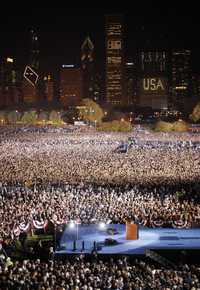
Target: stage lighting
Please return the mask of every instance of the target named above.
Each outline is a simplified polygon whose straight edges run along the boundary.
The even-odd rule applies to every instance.
[[[104,222],[100,222],[99,224],[99,228],[102,230],[105,229],[106,226]]]
[[[69,224],[69,228],[73,229],[75,226],[75,225],[74,221],[70,221]]]

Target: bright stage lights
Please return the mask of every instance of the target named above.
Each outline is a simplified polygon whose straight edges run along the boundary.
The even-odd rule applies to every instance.
[[[106,226],[104,222],[100,222],[99,224],[99,228],[102,230],[105,229]]]
[[[70,221],[69,226],[69,228],[73,229],[75,226],[75,225],[74,221]]]

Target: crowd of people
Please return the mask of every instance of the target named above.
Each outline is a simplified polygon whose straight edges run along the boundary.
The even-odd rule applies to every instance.
[[[105,290],[109,289],[114,290],[147,290],[151,289],[162,290],[181,290],[185,289],[196,290],[200,290],[200,268],[195,265],[184,264],[176,269],[170,269],[152,264],[147,261],[139,260],[130,260],[125,257],[118,259],[111,259],[108,261],[96,259],[87,260],[84,256],[79,256],[74,259],[65,261],[41,261],[38,259],[34,261],[30,260],[26,260],[14,262],[8,260],[4,265],[0,267],[0,272],[1,290],[68,290]]]
[[[127,185],[123,186],[110,186],[80,183],[76,185],[66,184],[54,185],[50,184],[47,186],[34,184],[32,188],[23,187],[19,184],[11,185],[1,183],[0,186],[0,224],[1,222],[0,237],[5,238],[17,236],[24,230],[29,231],[35,226],[45,224],[49,221],[55,224],[66,224],[73,220],[79,220],[81,224],[87,224],[103,222],[108,223],[126,223],[127,220],[133,220],[142,226],[151,227],[163,227],[186,228],[192,227],[194,223],[200,225],[200,198],[197,194],[191,193],[192,188],[188,188],[187,193],[184,191],[177,192],[176,188],[172,188],[163,186],[159,188],[151,188]],[[184,194],[184,198],[180,199],[182,194]]]
[[[199,223],[200,217],[200,208],[199,197],[191,193],[191,188],[187,188],[185,194],[188,198],[180,201],[176,193],[182,189],[180,183],[198,182],[200,174],[200,153],[197,147],[182,147],[177,150],[177,140],[185,142],[189,139],[188,133],[171,135],[170,141],[174,146],[163,148],[163,146],[149,149],[145,148],[132,147],[126,154],[118,154],[113,151],[123,141],[131,137],[129,133],[99,133],[89,130],[83,133],[81,131],[65,132],[42,132],[28,128],[19,131],[19,128],[10,128],[10,131],[3,127],[0,137],[0,208],[1,236],[6,237],[18,233],[17,229],[30,227],[34,222],[43,223],[50,220],[56,223],[66,223],[71,220],[79,219],[84,225],[101,221],[116,223],[123,223],[128,219],[132,219],[142,225],[150,227],[161,226],[184,227],[191,227],[193,223]],[[152,142],[152,133],[136,130],[131,136],[139,142],[146,140]],[[166,142],[169,136],[165,134],[155,134],[154,138],[159,142]],[[198,135],[191,134],[189,142],[198,142]],[[38,179],[43,186],[38,187]]]
[[[134,147],[128,150],[127,154],[115,154],[114,151],[119,145],[130,137],[135,138],[140,141],[146,138],[145,140],[152,140],[152,134],[136,133],[113,133],[83,132],[61,133],[13,132],[11,134],[5,133],[0,135],[0,148],[1,152],[0,161],[0,176],[2,181],[21,181],[34,180],[35,177],[40,178],[44,181],[49,181],[53,182],[59,180],[65,182],[77,183],[82,181],[87,182],[122,184],[129,182],[132,183],[162,183],[164,182],[173,183],[185,181],[194,181],[199,179],[200,165],[200,153],[198,148],[194,147],[184,147],[178,151],[176,142],[178,138],[177,134],[170,136],[163,134],[153,136],[160,142],[170,138],[172,143],[169,149],[169,146],[152,148]],[[199,141],[199,135],[191,134],[190,142],[195,142]],[[189,140],[186,132],[179,136],[180,141]]]
[[[50,223],[55,225],[66,224],[73,220],[85,224],[104,222],[109,223],[124,223],[128,220],[133,220],[141,226],[155,227],[189,228],[195,225],[200,225],[200,197],[199,193],[200,167],[199,135],[190,133],[151,133],[145,130],[136,130],[131,133],[110,133],[96,132],[92,129],[58,129],[18,128],[2,126],[0,132],[0,245],[6,245],[7,241],[14,241],[23,233],[45,228]],[[82,257],[62,262],[51,260],[47,261],[31,260],[12,261],[8,258],[3,261],[0,254],[0,289],[35,289],[48,290],[81,289],[85,290],[100,289],[171,289],[188,289],[195,290],[200,289],[200,269],[193,265],[181,267],[175,270],[158,267],[146,261],[137,260],[129,261],[124,257],[118,260],[102,261],[98,259],[89,261]],[[127,143],[131,140],[131,147],[122,154],[115,150],[122,144]]]

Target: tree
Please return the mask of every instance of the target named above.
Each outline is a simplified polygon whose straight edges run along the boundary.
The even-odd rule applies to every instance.
[[[132,126],[130,122],[125,121],[121,121],[115,120],[116,121],[108,122],[104,122],[100,124],[97,128],[98,131],[115,132],[128,132],[132,131]]]
[[[16,124],[19,120],[20,122],[21,114],[16,110],[8,112],[7,117],[8,122],[11,124]]]
[[[37,122],[38,121],[40,123],[47,122],[49,118],[49,116],[48,112],[44,111],[41,111],[38,116]]]
[[[158,121],[156,124],[155,129],[156,132],[171,132],[173,128],[173,124],[171,123],[162,121]]]
[[[58,125],[62,124],[63,122],[61,118],[61,113],[54,110],[52,112],[51,110],[49,117],[49,122],[50,120],[53,124]]]
[[[62,116],[62,120],[66,123],[73,124],[74,122],[75,121],[79,119],[79,110],[74,107],[74,108],[68,110],[64,112],[63,112]]]
[[[173,132],[171,131],[180,132],[184,132],[188,131],[188,125],[185,121],[181,120],[179,120],[177,121],[172,123],[168,122],[161,121],[157,122],[155,127],[155,131],[160,132]]]
[[[173,131],[178,132],[187,132],[189,128],[188,124],[184,121],[183,120],[179,120],[173,123]]]
[[[7,115],[6,117],[6,111],[0,111],[0,125],[2,125],[6,123],[7,121],[7,117],[6,119]]]
[[[193,110],[192,114],[190,115],[190,119],[195,122],[199,121],[200,117],[200,102],[198,103],[197,104]]]
[[[26,111],[25,113],[24,111],[23,117],[22,115],[21,122],[24,124],[35,124],[37,119],[37,115],[36,111]]]
[[[90,99],[83,99],[82,104],[83,105],[80,110],[80,116],[81,116],[83,120],[89,121],[95,123],[101,123],[102,121],[103,116],[104,118],[104,113],[102,109],[99,104]]]

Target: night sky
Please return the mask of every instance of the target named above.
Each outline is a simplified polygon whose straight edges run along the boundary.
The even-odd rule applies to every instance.
[[[154,1],[144,1],[140,4],[133,4],[132,8],[123,9],[81,8],[77,9],[73,8],[27,8],[26,10],[14,9],[7,15],[0,17],[1,30],[0,57],[9,55],[14,56],[18,64],[22,65],[26,64],[28,57],[28,32],[32,28],[37,30],[40,38],[40,55],[43,67],[48,70],[62,63],[76,63],[79,61],[80,49],[81,44],[86,36],[89,35],[94,43],[96,57],[98,61],[102,62],[104,54],[104,15],[107,13],[120,13],[124,15],[125,32],[126,40],[126,54],[131,56],[135,49],[146,47],[162,48],[166,49],[173,48],[187,48],[192,49],[193,57],[193,70],[200,73],[200,68],[199,51],[200,47],[199,42],[199,17],[199,10],[196,3],[191,5],[192,0],[186,4],[179,0],[175,5],[174,1],[169,1],[164,4]]]

